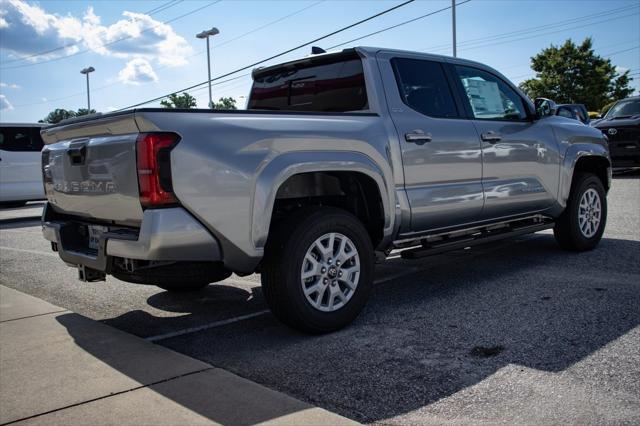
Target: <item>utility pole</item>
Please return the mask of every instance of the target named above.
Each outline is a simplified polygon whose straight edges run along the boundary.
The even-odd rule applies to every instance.
[[[206,30],[201,32],[196,35],[196,37],[202,39],[206,39],[207,47],[207,53],[208,75],[209,102],[209,108],[213,108],[212,93],[211,73],[210,50],[210,46],[209,37],[219,34],[219,30],[215,27],[212,27],[210,30]]]
[[[452,28],[453,48],[453,57],[457,57],[457,52],[456,31],[456,0],[452,0],[451,2],[452,4],[451,9],[452,7]]]
[[[90,114],[91,109],[90,104],[90,92],[89,79],[89,75],[90,73],[95,71],[94,67],[88,67],[81,70],[81,74],[85,74],[86,75],[87,95],[87,114]]]

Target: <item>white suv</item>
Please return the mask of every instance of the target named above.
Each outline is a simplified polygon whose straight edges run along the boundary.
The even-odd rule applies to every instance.
[[[32,124],[0,123],[0,203],[4,204],[17,205],[25,204],[27,201],[44,199],[41,165],[41,152],[43,144],[40,134],[41,124]]]

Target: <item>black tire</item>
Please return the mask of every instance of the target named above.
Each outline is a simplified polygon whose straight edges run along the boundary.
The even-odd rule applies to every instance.
[[[176,262],[178,263],[146,269],[138,269],[133,272],[127,271],[115,264],[111,273],[114,277],[123,281],[140,284],[144,284],[155,285],[165,290],[172,292],[185,292],[198,290],[207,286],[208,284],[226,279],[231,275],[231,272],[225,269],[221,264],[210,262]]]
[[[261,275],[263,293],[268,305],[275,316],[286,325],[304,332],[318,334],[331,332],[342,328],[351,323],[362,310],[371,292],[373,285],[375,255],[370,238],[361,222],[353,215],[343,210],[329,207],[322,207],[311,210],[303,210],[273,228],[266,246]],[[316,309],[305,297],[302,286],[301,273],[306,252],[317,239],[330,232],[338,232],[352,241],[357,251],[360,263],[360,273],[356,288],[350,298],[342,307],[330,312],[326,312]]]
[[[605,189],[601,181],[596,175],[589,173],[578,173],[574,178],[566,209],[558,219],[554,227],[554,235],[559,245],[565,250],[580,251],[585,251],[593,249],[598,244],[602,237],[605,228],[607,215],[607,202]],[[601,213],[600,222],[596,231],[593,235],[589,237],[584,235],[580,228],[579,219],[580,202],[584,194],[591,189],[595,190],[599,197],[601,205]]]

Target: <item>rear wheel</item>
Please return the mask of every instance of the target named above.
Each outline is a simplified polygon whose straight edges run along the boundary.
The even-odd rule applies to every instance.
[[[274,229],[266,248],[261,277],[265,298],[274,315],[284,323],[294,328],[311,333],[325,333],[340,329],[353,321],[364,307],[373,286],[374,251],[368,233],[360,221],[348,212],[334,208],[324,207],[310,211],[304,211]]]
[[[580,173],[575,176],[566,209],[557,221],[554,228],[554,236],[561,247],[568,250],[580,251],[591,250],[596,246],[602,237],[606,223],[607,211],[607,204],[606,193],[602,183],[598,177],[589,173]]]

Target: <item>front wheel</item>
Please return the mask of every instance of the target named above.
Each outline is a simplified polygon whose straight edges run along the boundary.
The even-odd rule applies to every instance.
[[[576,174],[565,210],[557,221],[554,228],[554,236],[561,247],[567,250],[584,251],[593,249],[601,239],[605,228],[607,213],[607,204],[606,193],[602,183],[598,177],[589,173]]]
[[[352,322],[364,307],[373,286],[374,252],[368,233],[360,221],[348,212],[334,208],[323,207],[313,211],[305,210],[273,230],[266,248],[261,277],[265,298],[274,315],[285,324],[305,332],[314,333],[325,333],[340,329]]]

